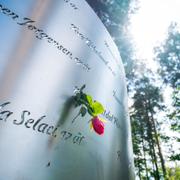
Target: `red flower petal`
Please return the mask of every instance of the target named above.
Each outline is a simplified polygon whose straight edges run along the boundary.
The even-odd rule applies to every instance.
[[[97,116],[93,118],[92,121],[93,128],[97,134],[102,135],[104,132],[104,123],[102,121],[101,122]]]

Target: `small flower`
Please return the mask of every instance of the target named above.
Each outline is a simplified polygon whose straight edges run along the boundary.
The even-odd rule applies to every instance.
[[[90,129],[94,129],[95,132],[100,135],[104,134],[104,122],[106,122],[107,121],[103,119],[98,117],[98,115],[102,114],[105,110],[102,104],[99,102],[95,100],[92,99],[94,98],[90,95],[83,92],[83,89],[87,86],[83,85],[80,89],[76,87],[75,94],[75,96],[72,96],[73,101],[74,103],[74,107],[78,107],[81,106],[79,113],[73,118],[72,123],[74,122],[76,118],[80,115],[83,117],[88,113],[92,118],[89,122],[90,122]]]
[[[97,116],[96,116],[92,118],[91,121],[90,127],[94,129],[94,130],[97,134],[102,135],[104,132],[104,124],[102,120]]]

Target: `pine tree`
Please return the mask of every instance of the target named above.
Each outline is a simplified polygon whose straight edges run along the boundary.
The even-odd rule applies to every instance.
[[[172,99],[172,103],[171,112],[167,114],[167,118],[170,120],[171,124],[171,129],[174,131],[180,132],[180,32],[176,23],[172,23],[169,27],[168,32],[168,36],[164,43],[158,47],[155,48],[156,57],[155,60],[156,60],[160,63],[159,73],[165,84],[173,89]],[[175,155],[173,151],[171,157],[169,158],[173,161],[180,160],[180,153],[176,154]],[[178,137],[177,136],[176,139],[178,143],[179,141]]]
[[[154,177],[154,179],[160,179],[161,175],[160,170],[161,168],[163,170],[163,174],[164,178],[166,175],[166,171],[164,159],[161,148],[159,137],[159,133],[157,129],[157,125],[155,117],[156,113],[154,109],[157,108],[160,110],[162,110],[164,106],[162,104],[162,97],[160,93],[160,89],[159,88],[154,86],[147,77],[143,77],[141,80],[137,80],[135,84],[135,92],[133,97],[134,101],[133,107],[134,111],[131,115],[134,119],[135,123],[137,120],[140,124],[136,123],[136,128],[140,129],[139,133],[141,137],[143,140],[142,142],[144,145],[147,144],[149,148],[148,154],[152,162],[151,173]],[[147,172],[146,171],[146,176],[148,179],[148,170],[147,161],[144,165]],[[142,152],[143,150],[145,154],[146,153],[145,148],[147,149],[147,147],[143,146],[142,147]]]

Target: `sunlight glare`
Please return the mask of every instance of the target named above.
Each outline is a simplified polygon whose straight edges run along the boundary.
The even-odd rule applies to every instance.
[[[155,65],[153,61],[153,48],[165,39],[167,35],[167,31],[169,26],[171,22],[175,22],[180,23],[180,0],[149,0],[151,1],[145,0],[140,0],[140,7],[136,14],[132,14],[131,19],[131,26],[130,30],[134,40],[136,49],[137,50],[136,55],[137,58],[142,59],[146,59],[146,62],[150,67]]]

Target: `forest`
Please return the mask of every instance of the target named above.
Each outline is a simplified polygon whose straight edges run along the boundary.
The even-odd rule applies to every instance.
[[[137,47],[130,32],[133,17],[142,9],[142,0],[86,0],[94,10],[105,26],[111,35],[119,50],[125,68],[129,101],[129,112],[131,124],[135,171],[136,179],[143,180],[157,180],[161,179],[172,180],[176,180],[180,179],[180,97],[180,22],[172,18],[165,30],[166,30],[165,38],[155,45],[153,45],[153,53],[151,57],[141,57],[137,55]],[[161,26],[163,21],[168,22],[168,18],[163,17],[157,26],[153,29],[152,33],[156,33]],[[158,0],[156,1],[151,1],[155,3],[150,9],[150,15],[152,16],[155,11],[152,7],[158,6],[158,1],[162,0]],[[171,0],[171,4],[178,2],[176,0]],[[144,45],[148,45],[148,40]],[[151,18],[152,23],[155,19]]]

